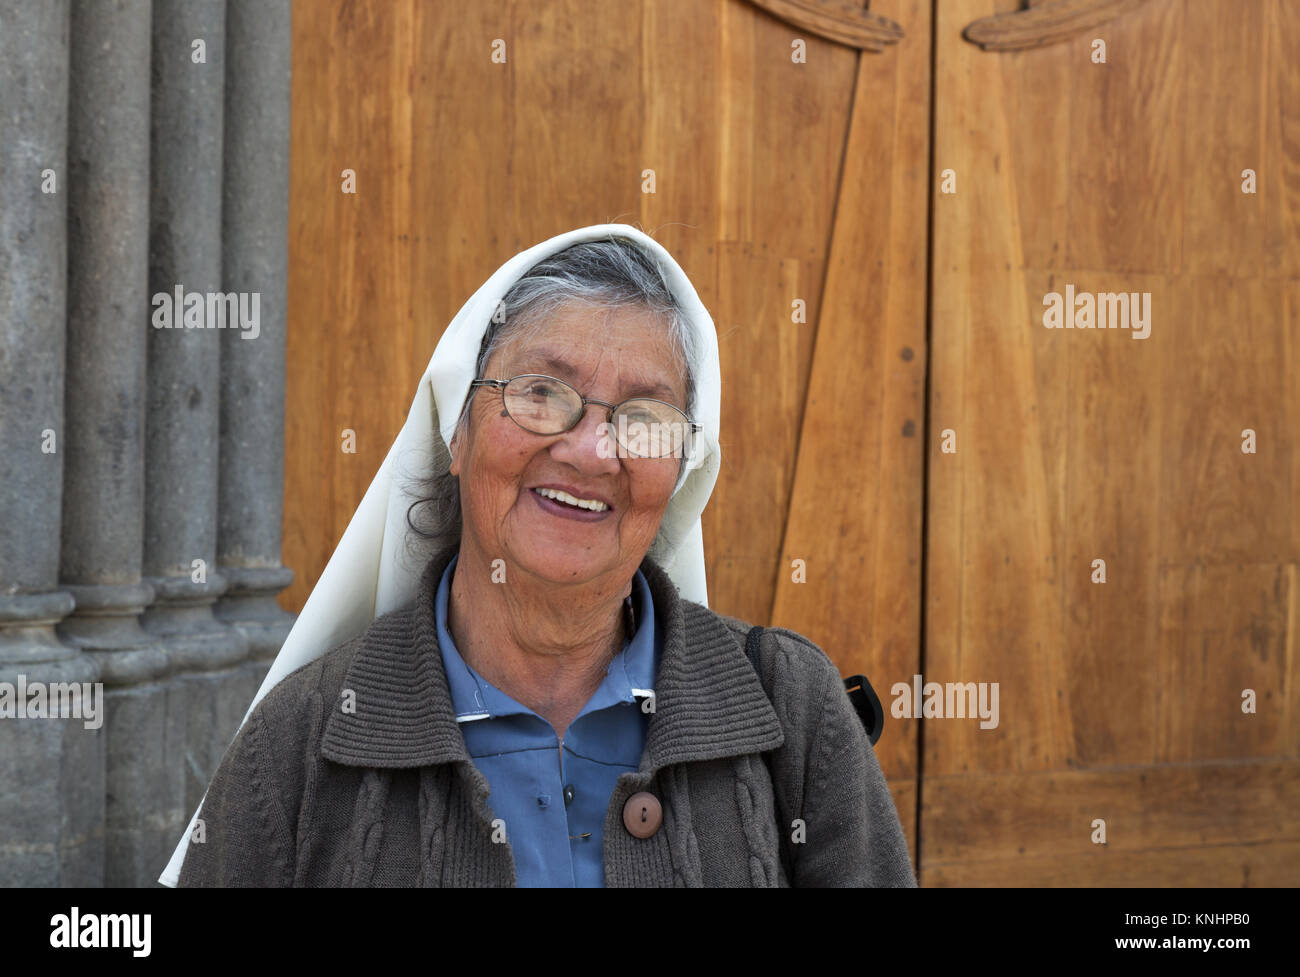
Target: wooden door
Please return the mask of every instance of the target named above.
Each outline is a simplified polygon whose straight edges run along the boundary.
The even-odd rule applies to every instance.
[[[520,5],[297,1],[294,6],[292,242],[284,553],[297,575],[285,606],[300,609],[405,417],[412,392],[444,327],[482,281],[515,252],[567,229],[607,221],[634,221],[673,252],[716,320],[723,371],[722,469],[704,523],[711,607],[748,620],[797,627],[822,646],[845,672],[912,674],[919,662],[930,48],[930,0],[876,0],[870,12],[758,0],[570,0]],[[914,842],[916,733],[897,727],[881,745],[882,764]],[[792,559],[807,561],[807,585],[790,584]],[[341,193],[344,169],[354,172],[356,193]]]
[[[865,52],[856,60],[851,120],[844,137],[828,263],[809,322],[815,330],[815,350],[800,419],[784,532],[777,560],[766,564],[775,586],[770,623],[795,630],[821,645],[846,675],[865,674],[883,701],[895,676],[913,676],[920,668],[926,346],[926,297],[931,79],[930,3],[919,0],[876,1],[870,11],[902,26],[906,36],[881,53]],[[889,719],[876,751],[915,858],[919,732],[916,724]],[[804,294],[791,282],[784,300]]]
[[[704,522],[711,606],[724,613],[805,633],[846,673],[867,673],[890,714],[878,752],[924,885],[1280,883],[1300,875],[1300,701],[1296,670],[1300,385],[1300,6],[1278,0],[871,0],[870,9],[818,0],[553,0],[525,5],[298,1],[294,8],[294,108],[285,561],[299,576],[285,606],[300,607],[403,421],[411,394],[443,327],[484,279],[513,253],[567,228],[618,219],[638,223],[676,255],[717,322],[724,377],[721,474]],[[1044,297],[1052,296],[1150,297],[1150,330],[1044,328]],[[896,715],[930,681],[997,693],[997,720]],[[342,170],[355,172],[357,194],[340,193]]]
[[[963,719],[922,720],[921,875],[926,885],[1294,885],[1300,865],[1300,732],[1296,664],[1300,385],[1296,272],[1300,267],[1300,8],[1290,3],[1219,0],[1149,0],[1059,43],[985,51],[961,33],[1021,43],[1054,36],[1052,19],[983,0],[944,0],[937,19],[925,681],[1000,683],[1000,722],[994,729]],[[1082,316],[1085,294],[1150,293],[1150,328],[1045,328],[1045,297],[1072,287]],[[955,192],[942,192],[943,171],[951,171]],[[1242,710],[1253,690],[1257,712]]]

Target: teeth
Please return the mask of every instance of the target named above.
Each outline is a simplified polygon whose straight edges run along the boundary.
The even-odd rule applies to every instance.
[[[579,499],[565,492],[548,488],[536,488],[532,490],[545,497],[571,505],[597,512],[606,510],[608,506],[603,502],[596,500],[589,500]]]

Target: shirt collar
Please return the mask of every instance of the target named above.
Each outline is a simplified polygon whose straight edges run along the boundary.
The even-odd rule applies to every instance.
[[[437,583],[459,549],[453,544],[432,559],[424,572],[416,600],[375,620],[365,632],[335,651],[349,657],[344,686],[356,695],[357,709],[330,709],[322,738],[321,755],[335,762],[360,767],[403,768],[454,762],[472,763],[457,721],[438,643],[434,603]],[[662,654],[654,684],[655,693],[641,769],[651,773],[667,765],[763,752],[781,746],[785,739],[772,705],[743,648],[743,636],[736,636],[723,617],[701,605],[682,599],[668,575],[647,555],[640,567],[651,593],[657,627],[662,637]]]
[[[463,723],[516,714],[535,715],[532,711],[490,683],[464,661],[447,626],[451,581],[459,559],[455,555],[442,572],[434,600],[435,621],[439,649],[457,722]],[[652,698],[656,661],[656,636],[652,595],[644,574],[639,568],[633,578],[632,598],[637,609],[635,633],[611,661],[603,681],[575,719],[592,712],[622,703],[635,703],[638,699]]]

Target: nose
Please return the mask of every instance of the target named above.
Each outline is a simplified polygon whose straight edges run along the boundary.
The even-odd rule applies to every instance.
[[[588,475],[615,474],[619,471],[620,465],[616,440],[607,432],[605,427],[610,415],[610,408],[593,402],[586,405],[581,419],[575,427],[561,436],[550,448],[553,457]]]

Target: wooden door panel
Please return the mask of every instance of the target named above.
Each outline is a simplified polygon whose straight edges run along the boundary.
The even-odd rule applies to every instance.
[[[712,605],[726,613],[767,622],[813,346],[813,326],[790,323],[790,298],[806,298],[810,323],[818,315],[859,51],[810,35],[805,63],[791,61],[792,27],[742,0],[712,2],[559,0],[527,6],[429,4],[423,1],[332,3],[299,0],[294,9],[292,251],[287,401],[285,560],[297,573],[283,603],[300,609],[406,416],[412,392],[444,327],[477,287],[509,256],[549,236],[586,224],[627,220],[652,234],[675,255],[717,321],[724,376],[721,474],[703,523]],[[356,172],[357,194],[339,191],[344,168]],[[342,451],[342,432],[355,432],[355,453]],[[505,41],[505,62],[491,58],[494,39]]]
[[[806,633],[847,673],[866,672],[889,709],[896,682],[998,682],[1000,722],[890,717],[878,751],[925,884],[1268,884],[1300,874],[1298,610],[1300,459],[1300,82],[1300,8],[1273,0],[1145,0],[1058,44],[986,51],[961,36],[971,22],[1015,9],[1013,0],[873,0],[868,17],[841,12],[871,44],[836,43],[792,21],[807,4],[555,1],[526,8],[398,3],[296,3],[285,556],[298,575],[285,605],[300,607],[404,418],[412,389],[444,327],[469,294],[511,253],[567,228],[615,219],[638,222],[676,255],[716,319],[724,373],[721,477],[704,521],[711,604],[721,612]],[[1152,332],[1043,329],[1043,296],[1065,290],[1150,294]],[[342,169],[356,170],[359,193],[340,194]],[[486,42],[506,40],[507,63],[493,63]],[[1107,64],[1090,62],[1092,39],[1106,40]],[[342,430],[356,431],[356,454],[340,450]],[[1253,170],[1258,193],[1242,194],[1242,170]],[[1092,843],[1095,820],[1107,822],[1107,845]],[[1259,697],[1255,714],[1240,711],[1245,689]],[[1255,431],[1256,452],[1242,454],[1243,429]],[[807,43],[807,61],[791,61],[794,40]],[[950,169],[958,192],[939,192]]]
[[[926,229],[929,137],[929,3],[907,1],[872,4],[872,11],[906,26],[906,39],[879,55],[863,55],[858,64],[852,116],[841,175],[829,261],[816,320],[816,344],[804,407],[790,505],[778,564],[772,622],[810,636],[834,658],[844,674],[865,673],[884,702],[891,682],[917,672],[920,659],[921,522],[923,513]],[[911,848],[915,852],[917,733],[915,725],[889,718],[877,750]]]
[[[1088,770],[925,777],[923,784],[923,845],[925,885],[932,886],[1198,886],[1293,885],[1300,846],[1294,839],[1294,812],[1300,793],[1292,759],[1279,760],[1096,768]],[[1107,845],[1092,844],[1089,825],[1094,818],[1106,819]]]
[[[1277,3],[1253,5],[1149,0],[1102,26],[1055,45],[1001,53],[981,50],[961,38],[964,25],[999,11],[981,0],[938,5],[935,170],[954,169],[958,193],[934,196],[925,679],[999,683],[1001,715],[995,730],[961,719],[925,719],[921,788],[921,866],[923,884],[1261,884],[1299,874],[1294,793],[1299,782],[1295,664],[1298,470],[1295,283],[1285,279],[1297,256],[1295,128],[1300,121],[1296,67],[1278,56],[1278,39],[1294,38],[1300,14]],[[1150,293],[1152,330],[1144,340],[1125,329],[1044,329],[1044,295],[1068,287],[1079,293]],[[1269,442],[1251,455],[1240,450],[1247,427]],[[1242,194],[1242,169],[1259,174],[1259,194]],[[1107,63],[1091,63],[1092,39],[1106,41]],[[956,433],[956,454],[939,449],[943,429]],[[1246,689],[1258,695],[1258,713],[1242,713]],[[1105,821],[1106,844],[1094,844],[1095,824]]]

